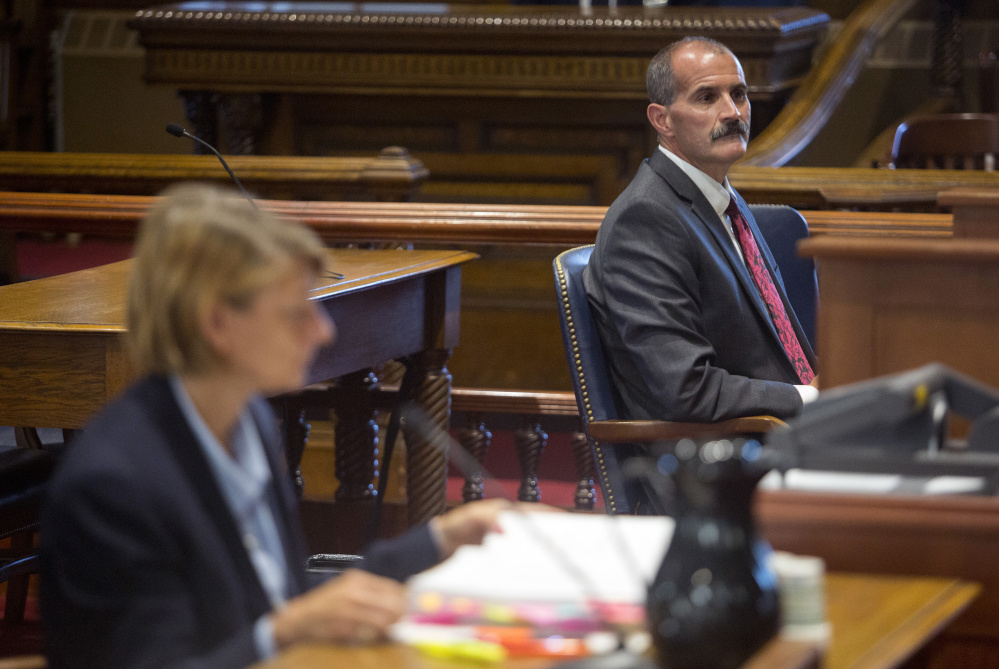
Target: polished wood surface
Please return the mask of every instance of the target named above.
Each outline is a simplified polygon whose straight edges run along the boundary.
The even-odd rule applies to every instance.
[[[263,209],[304,222],[330,242],[397,241],[486,244],[546,245],[564,247],[592,243],[606,211],[606,207],[526,205],[483,205],[461,204],[257,201]],[[132,237],[140,220],[154,201],[151,197],[119,195],[88,195],[0,192],[0,230],[20,231],[75,232],[114,237]],[[812,235],[861,235],[903,237],[947,237],[951,235],[952,217],[948,214],[835,211],[803,211]]]
[[[592,421],[587,424],[587,431],[595,441],[609,443],[640,443],[645,444],[657,441],[669,441],[686,438],[700,438],[707,439],[735,434],[745,434],[764,433],[782,426],[786,426],[785,422],[772,416],[761,415],[744,417],[711,423],[689,423],[670,421],[646,420],[608,420]]]
[[[749,202],[760,204],[785,204],[801,210],[828,209],[859,209],[867,211],[902,212],[928,212],[949,211],[950,205],[937,201],[941,194],[953,188],[999,189],[999,174],[977,171],[906,169],[785,167],[759,167],[738,164],[732,167],[729,173],[730,184]]]
[[[756,502],[756,514],[761,532],[778,549],[822,557],[830,570],[866,573],[911,575],[956,578],[981,584],[981,595],[948,627],[929,654],[924,665],[932,669],[995,667],[999,661],[999,574],[994,567],[999,559],[999,499],[992,497],[912,497],[897,495],[865,495],[785,491],[759,491]]]
[[[820,302],[817,326],[818,349],[822,352],[821,375],[823,387],[827,388],[909,369],[937,360],[993,386],[999,385],[999,358],[995,355],[996,333],[999,329],[999,240],[962,238],[940,239],[886,239],[825,236],[802,241],[800,251],[814,257],[818,265]]]
[[[833,628],[833,637],[822,664],[825,669],[887,669],[898,667],[935,636],[975,598],[978,586],[950,579],[900,578],[836,574],[829,574],[826,581],[827,614]],[[260,665],[269,669],[324,667],[330,666],[429,669],[463,666],[455,662],[428,658],[413,649],[396,646],[365,648],[349,648],[333,646],[307,646],[292,650],[273,661]],[[744,667],[776,669],[807,667],[814,658],[806,645],[778,641],[767,646]],[[498,666],[514,669],[534,669],[557,666],[551,659],[515,659]]]
[[[757,492],[756,516],[762,533],[776,549],[823,557],[829,570],[867,573],[958,578],[982,584],[981,595],[948,630],[949,635],[999,641],[999,574],[994,567],[999,559],[999,501],[996,497],[868,495],[781,490]]]
[[[105,266],[0,288],[0,425],[77,428],[131,380],[133,373],[121,349],[120,336],[125,330],[125,292],[131,260]],[[347,279],[318,286],[314,298],[321,300],[338,324],[338,341],[321,351],[310,374],[310,382],[328,379],[427,347],[448,347],[457,344],[457,324],[452,313],[444,314],[445,328],[439,341],[426,341],[423,319],[427,289],[425,278],[476,257],[462,251],[372,251],[337,249],[328,251],[332,268],[346,275]],[[381,294],[391,298],[384,305]],[[408,298],[395,304],[394,297]],[[365,313],[378,311],[378,318]],[[442,286],[439,298],[446,297]]]
[[[73,153],[55,152],[5,152],[0,152],[0,190],[21,191],[155,195],[169,185],[183,181],[214,181],[228,186],[233,183],[214,155]],[[273,199],[402,201],[411,199],[428,175],[428,170],[401,147],[390,147],[370,157],[231,156],[226,160],[240,180],[252,193]]]
[[[387,144],[405,145],[432,172],[420,195],[426,201],[574,204],[610,204],[655,144],[654,134],[646,120],[645,72],[649,59],[666,44],[696,30],[730,45],[742,61],[754,107],[753,123],[762,128],[811,68],[812,56],[829,22],[826,14],[809,8],[687,7],[594,7],[586,13],[576,6],[472,5],[409,3],[405,5],[229,3],[163,5],[140,11],[132,22],[147,52],[145,75],[149,82],[176,87],[185,97],[194,133],[221,141],[230,153],[329,155],[375,150]]]
[[[360,669],[454,669],[458,667],[494,667],[498,669],[543,669],[559,667],[559,662],[540,658],[520,658],[496,664],[429,658],[413,648],[395,645],[380,646],[367,648],[351,648],[315,645],[296,648],[267,663],[255,665],[258,669],[325,669],[331,667],[348,667]],[[812,644],[775,640],[767,645],[740,669],[818,669],[822,652]]]
[[[942,192],[938,198],[940,204],[953,209],[954,221],[953,235],[957,237],[976,238],[999,238],[999,189],[992,189],[959,187]]]

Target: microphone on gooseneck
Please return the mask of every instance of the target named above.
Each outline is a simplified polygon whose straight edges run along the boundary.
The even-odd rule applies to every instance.
[[[170,123],[166,125],[166,131],[170,134],[177,137],[187,137],[203,145],[216,155],[231,178],[254,209],[257,209],[255,201],[230,168],[222,156],[212,145],[197,137],[191,134],[178,124],[174,123]],[[335,280],[342,280],[346,277],[344,274],[327,269],[324,273],[325,278],[329,278]]]
[[[230,168],[222,156],[212,145],[197,137],[191,134],[178,124],[174,123],[170,123],[165,127],[168,133],[177,137],[187,137],[199,143],[207,148],[216,155],[229,175],[252,206],[256,209],[256,205],[252,197],[239,180]]]

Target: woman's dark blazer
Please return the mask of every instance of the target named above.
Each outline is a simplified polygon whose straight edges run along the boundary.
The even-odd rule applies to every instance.
[[[102,411],[72,444],[52,481],[42,524],[41,604],[49,667],[243,667],[259,660],[253,637],[253,623],[271,609],[213,473],[165,378],[153,376],[140,381]],[[290,569],[289,586],[292,596],[305,592],[305,548],[295,497],[282,450],[276,421],[267,403],[258,399],[250,404],[272,469],[272,505]],[[428,530],[423,528],[373,548],[366,559],[366,569],[401,580],[433,564],[438,556]]]

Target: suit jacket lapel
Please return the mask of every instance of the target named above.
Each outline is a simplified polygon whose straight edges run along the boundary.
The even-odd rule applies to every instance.
[[[154,414],[159,423],[160,430],[165,435],[180,467],[196,492],[201,507],[210,518],[225,546],[239,579],[244,585],[244,591],[251,618],[256,618],[271,610],[271,605],[247,553],[239,531],[221,491],[216,483],[209,464],[173,395],[166,378],[155,376],[149,378],[143,391],[151,405],[157,408]]]
[[[783,353],[784,349],[765,304],[745,263],[739,255],[729,234],[720,218],[700,190],[688,176],[660,151],[656,149],[649,163],[679,196],[690,202],[692,211],[709,231],[725,255],[732,270],[738,279],[745,295],[772,336],[774,342]],[[752,222],[752,217],[741,197],[737,197],[736,201],[746,220]],[[759,237],[754,230],[754,234],[759,244]],[[749,228],[753,230],[756,226],[752,223]],[[769,267],[772,277],[774,271]]]

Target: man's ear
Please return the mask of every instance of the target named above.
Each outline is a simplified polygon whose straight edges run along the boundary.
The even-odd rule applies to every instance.
[[[673,135],[671,120],[668,108],[660,104],[652,103],[647,108],[647,116],[650,123],[660,137],[672,137]]]

